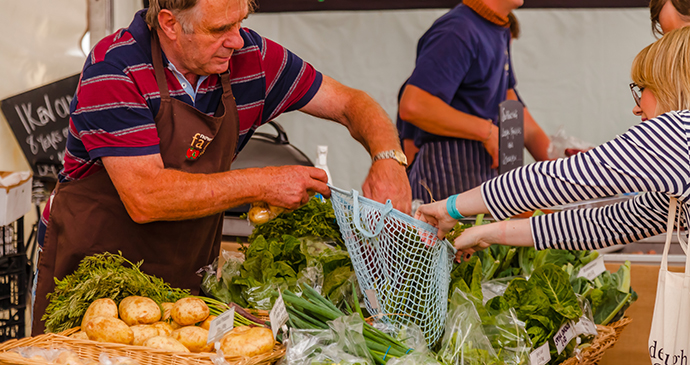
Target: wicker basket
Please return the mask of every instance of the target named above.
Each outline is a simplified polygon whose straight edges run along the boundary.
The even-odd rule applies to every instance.
[[[599,362],[607,349],[611,348],[618,340],[622,331],[628,324],[632,322],[631,318],[624,317],[624,318],[607,326],[603,326],[597,325],[598,334],[591,345],[580,353],[580,357],[572,357],[562,363],[564,365],[593,365]]]
[[[16,353],[7,351],[16,348],[34,346],[49,349],[64,349],[71,350],[82,359],[98,361],[101,353],[105,353],[110,357],[127,356],[141,365],[213,365],[211,358],[212,353],[189,353],[173,352],[145,347],[118,344],[75,339],[76,338],[66,337],[80,329],[77,327],[58,334],[47,334],[16,340],[11,340],[0,344],[0,364],[35,365],[46,365],[46,362],[27,359]],[[252,357],[225,357],[230,365],[258,365],[271,364],[282,358],[285,352],[285,346],[276,344],[272,352]]]

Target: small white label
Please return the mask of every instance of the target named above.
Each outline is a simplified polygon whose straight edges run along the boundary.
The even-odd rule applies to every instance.
[[[575,332],[574,327],[572,321],[568,321],[561,327],[553,338],[553,340],[556,346],[558,354],[562,352],[571,340],[577,336]]]
[[[599,257],[581,268],[577,276],[578,277],[584,277],[589,280],[593,280],[597,278],[601,274],[607,270],[605,266],[603,257]]]
[[[218,341],[228,332],[234,328],[234,319],[235,309],[231,307],[230,309],[221,314],[217,317],[211,321],[208,334],[207,343],[208,344]]]
[[[375,290],[371,289],[364,290],[370,305],[372,309],[376,311],[380,311],[380,307],[377,299]]]
[[[279,296],[276,300],[273,307],[269,313],[269,317],[274,338],[275,339],[277,335],[280,328],[287,323],[289,317],[281,294]]]
[[[530,353],[530,365],[544,365],[548,363],[551,359],[550,353],[549,342],[547,341],[541,346]]]
[[[574,328],[577,335],[597,335],[598,333],[595,324],[586,317],[581,317],[579,321],[575,324]]]

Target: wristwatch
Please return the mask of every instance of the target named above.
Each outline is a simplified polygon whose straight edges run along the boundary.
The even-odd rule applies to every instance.
[[[388,150],[386,151],[382,151],[375,155],[372,159],[372,163],[382,159],[393,159],[397,161],[401,165],[407,167],[408,165],[407,159],[405,155],[402,151],[398,150]]]

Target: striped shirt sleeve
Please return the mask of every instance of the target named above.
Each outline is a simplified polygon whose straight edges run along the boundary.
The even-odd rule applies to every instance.
[[[71,115],[73,126],[72,132],[83,144],[92,160],[106,156],[132,156],[154,154],[159,153],[159,140],[153,115],[137,86],[122,70],[106,62],[98,62],[85,68],[76,94],[77,104]]]
[[[571,158],[535,163],[509,172],[483,184],[481,189],[484,200],[491,214],[497,219],[504,219],[521,212],[629,192],[649,192],[626,202],[600,208],[573,210],[531,218],[531,228],[537,249],[551,248],[572,249],[595,249],[616,244],[633,242],[665,231],[665,221],[668,210],[669,196],[677,197],[681,203],[686,203],[690,198],[690,111],[670,112],[635,126],[626,133],[588,152],[575,155]]]

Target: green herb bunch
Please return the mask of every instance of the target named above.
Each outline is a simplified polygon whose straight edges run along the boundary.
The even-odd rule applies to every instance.
[[[56,286],[54,291],[47,296],[49,303],[42,320],[46,321],[46,332],[57,333],[80,325],[81,320],[88,307],[94,300],[102,298],[111,298],[117,303],[126,297],[134,295],[148,297],[159,303],[164,302],[174,302],[181,298],[191,296],[190,290],[173,288],[163,280],[157,277],[145,274],[140,269],[143,261],[134,264],[122,256],[121,252],[114,254],[107,252],[86,257],[81,262],[75,272],[60,280],[55,280]]]
[[[283,235],[290,235],[296,237],[304,237],[311,236],[333,240],[337,245],[341,246],[344,244],[330,199],[324,201],[320,198],[312,197],[307,204],[291,212],[285,212],[279,215],[274,219],[266,223],[256,226],[251,234],[248,238],[249,242],[254,242],[259,236],[263,236],[267,240],[278,239],[282,239]]]

